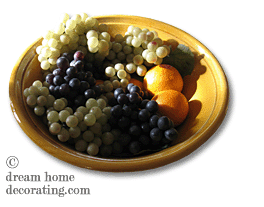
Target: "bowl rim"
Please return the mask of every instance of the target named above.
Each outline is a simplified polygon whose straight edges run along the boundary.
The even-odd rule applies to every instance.
[[[132,18],[135,22],[143,20],[142,19],[150,21],[155,25],[164,26],[178,30],[183,35],[187,36],[191,41],[197,44],[210,56],[210,60],[214,65],[216,74],[218,78],[215,82],[217,88],[216,92],[221,89],[221,96],[215,104],[212,112],[204,125],[193,135],[188,139],[176,145],[155,153],[145,156],[123,159],[102,158],[85,155],[65,147],[59,147],[55,141],[50,139],[42,139],[42,136],[46,136],[35,126],[28,127],[27,123],[22,122],[23,118],[30,122],[30,118],[26,111],[27,110],[21,110],[22,97],[21,90],[19,92],[19,81],[23,80],[23,75],[19,70],[21,63],[25,62],[30,63],[36,54],[36,53],[32,51],[34,47],[41,39],[41,37],[33,43],[25,50],[17,61],[12,71],[9,83],[9,90],[10,106],[16,120],[22,129],[32,141],[45,151],[57,158],[64,161],[79,167],[102,171],[120,172],[131,171],[137,171],[146,170],[163,166],[176,161],[186,156],[198,148],[212,136],[221,124],[227,112],[229,99],[229,91],[227,78],[220,64],[213,54],[199,41],[184,31],[176,27],[160,21],[144,17],[129,15],[105,15],[93,17],[103,22],[106,19],[118,18],[125,22]],[[32,130],[38,130],[41,136],[36,137]]]

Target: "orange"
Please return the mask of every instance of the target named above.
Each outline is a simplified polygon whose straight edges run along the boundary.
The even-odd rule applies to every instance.
[[[180,74],[177,69],[170,65],[164,64],[159,65],[155,66],[148,71],[145,76],[143,82],[143,86],[145,90],[146,90],[152,95],[156,94],[158,92],[168,90],[175,90],[181,92],[183,88],[183,80]]]
[[[186,118],[189,111],[189,106],[188,102],[186,98],[181,92],[173,90],[165,90],[167,91],[162,91],[156,94],[152,99],[153,100],[154,100],[158,103],[159,107],[159,111],[158,112],[162,115],[166,116],[171,119],[174,123],[175,127],[181,124]]]
[[[129,80],[129,82],[134,84],[135,85],[136,85],[142,89],[143,89],[143,83],[140,81],[136,79],[132,78]]]

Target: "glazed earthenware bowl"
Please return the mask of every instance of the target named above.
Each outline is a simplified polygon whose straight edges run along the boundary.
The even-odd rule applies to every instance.
[[[105,171],[123,172],[128,171],[137,171],[160,167],[178,160],[189,154],[195,150],[210,138],[221,124],[226,114],[228,105],[229,93],[227,80],[224,72],[219,63],[212,53],[201,43],[195,38],[183,31],[175,27],[162,22],[151,19],[135,16],[113,15],[111,16],[102,16],[96,17],[100,23],[104,23],[109,25],[109,34],[114,35],[119,33],[124,35],[128,26],[133,25],[142,28],[146,28],[157,31],[161,39],[175,48],[179,44],[183,44],[189,47],[195,56],[195,67],[192,74],[184,77],[184,87],[182,92],[188,100],[190,108],[189,113],[185,121],[178,127],[179,135],[179,139],[169,148],[154,153],[133,158],[128,158],[124,159],[120,158],[104,158],[89,156],[88,154],[77,152],[72,148],[60,142],[53,136],[49,132],[46,125],[34,114],[32,108],[28,107],[23,96],[23,90],[28,87],[36,80],[42,78],[41,68],[37,58],[36,47],[41,45],[41,38],[28,47],[17,62],[12,72],[9,85],[10,105],[15,118],[23,130],[33,142],[48,153],[60,159],[73,165],[94,170]]]

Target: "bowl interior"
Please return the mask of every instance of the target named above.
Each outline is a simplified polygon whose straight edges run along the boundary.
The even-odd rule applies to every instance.
[[[157,31],[160,38],[175,48],[179,44],[184,44],[189,47],[195,55],[195,67],[192,74],[184,77],[184,87],[182,92],[189,101],[190,110],[186,120],[178,128],[180,138],[170,147],[159,152],[148,155],[135,158],[123,159],[107,159],[96,157],[92,157],[86,154],[77,152],[70,147],[60,142],[54,137],[50,135],[47,128],[42,122],[27,105],[23,96],[23,90],[28,87],[37,79],[42,79],[42,72],[35,51],[36,47],[41,44],[42,39],[37,40],[28,48],[18,61],[12,73],[10,81],[10,93],[11,107],[16,118],[21,127],[24,131],[36,144],[49,153],[60,159],[77,166],[96,170],[109,171],[128,171],[143,170],[161,166],[177,160],[187,155],[193,151],[206,141],[216,130],[219,126],[224,118],[227,109],[228,101],[228,87],[225,75],[220,65],[211,52],[197,40],[183,31],[167,24],[154,20],[140,17],[119,15],[117,16],[108,16],[96,17],[100,22],[109,25],[109,33],[113,36],[119,33],[124,35],[129,25],[134,25],[141,28],[146,28]]]

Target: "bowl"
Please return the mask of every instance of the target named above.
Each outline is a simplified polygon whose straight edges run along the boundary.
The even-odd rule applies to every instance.
[[[146,28],[157,31],[161,39],[175,47],[179,44],[183,44],[189,47],[195,56],[195,67],[192,74],[184,77],[184,87],[182,92],[188,100],[190,108],[189,113],[185,121],[178,127],[179,139],[170,147],[154,153],[133,158],[103,158],[91,156],[87,154],[78,152],[58,140],[50,134],[47,128],[42,122],[27,105],[23,96],[23,90],[28,87],[37,79],[41,79],[42,75],[40,65],[37,58],[36,47],[41,45],[42,38],[37,40],[25,50],[17,62],[12,72],[9,84],[10,105],[15,118],[22,129],[33,142],[48,153],[59,159],[76,166],[93,170],[119,172],[132,171],[140,171],[160,167],[178,160],[186,156],[195,150],[210,138],[221,124],[227,112],[229,95],[228,84],[227,79],[221,66],[212,53],[201,43],[196,39],[182,30],[175,27],[159,21],[147,18],[135,16],[114,15],[108,16],[100,16],[96,17],[100,23],[104,23],[110,26],[108,31],[112,36],[119,33],[124,34],[128,26],[133,25],[142,28]]]

